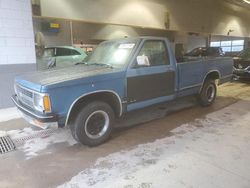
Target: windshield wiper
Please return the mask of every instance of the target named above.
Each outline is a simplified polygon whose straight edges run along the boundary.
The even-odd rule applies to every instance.
[[[75,63],[75,65],[81,65],[79,64],[90,65],[86,62],[83,61]]]
[[[104,63],[90,63],[87,65],[94,65],[101,66],[105,66],[109,68],[113,68],[114,67],[110,64]]]
[[[105,63],[107,64],[104,63],[90,63],[82,61],[83,62],[79,62],[74,65],[80,65],[81,64],[90,66],[91,65],[104,66],[109,67],[107,68],[112,68],[114,67],[110,64]]]

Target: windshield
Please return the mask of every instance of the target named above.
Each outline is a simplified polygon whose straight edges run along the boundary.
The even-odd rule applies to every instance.
[[[250,48],[248,48],[239,53],[238,57],[243,58],[247,59],[245,58],[250,58]]]
[[[90,65],[93,64],[104,65],[108,65],[114,67],[122,67],[126,65],[129,57],[137,42],[137,40],[133,40],[129,39],[131,40],[115,41],[105,42],[98,45],[96,49],[88,56],[85,58],[83,63]]]

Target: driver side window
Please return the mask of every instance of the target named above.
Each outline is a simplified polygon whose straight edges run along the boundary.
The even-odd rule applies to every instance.
[[[169,57],[167,49],[164,41],[160,41],[156,40],[154,41],[146,41],[143,46],[139,54],[139,56],[146,56],[149,62],[149,66],[170,65],[169,58]]]

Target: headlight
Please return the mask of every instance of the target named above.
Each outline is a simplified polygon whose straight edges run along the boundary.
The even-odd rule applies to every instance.
[[[51,105],[49,96],[46,94],[44,94],[34,93],[34,105],[35,109],[41,112],[43,112],[47,113],[51,112]]]

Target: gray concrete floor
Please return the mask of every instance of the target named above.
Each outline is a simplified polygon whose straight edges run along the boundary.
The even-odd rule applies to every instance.
[[[24,120],[18,119],[0,123],[0,130],[5,131],[15,140],[19,140],[18,150],[0,156],[0,187],[56,187],[60,185],[64,187],[157,187],[236,187],[250,187],[250,143],[250,130],[243,120],[250,116],[250,84],[235,82],[219,87],[217,100],[213,106],[206,108],[202,108],[194,102],[192,98],[187,99],[185,103],[164,104],[133,113],[121,120],[117,124],[126,128],[117,128],[108,142],[98,147],[90,148],[75,143],[67,129],[57,130],[50,134],[37,137],[41,131],[28,125]],[[168,110],[169,105],[175,106],[176,112],[172,113]],[[165,174],[158,170],[162,166],[167,175],[157,176],[153,174]],[[187,131],[186,125],[196,128]],[[226,126],[230,122],[235,131]],[[140,153],[135,159],[132,153]],[[213,129],[209,123],[203,122],[214,122]],[[213,150],[217,143],[221,147]],[[234,169],[230,167],[229,163],[233,163]],[[144,165],[145,159],[151,159]],[[26,141],[19,141],[26,137]],[[128,159],[121,157],[126,155]],[[230,147],[233,149],[222,149]],[[220,124],[220,129],[216,126]],[[150,152],[146,148],[151,148]],[[116,161],[112,165],[111,161]],[[177,169],[173,174],[173,169]]]

